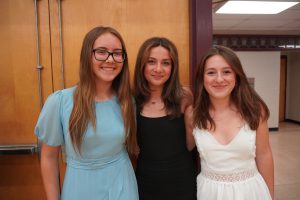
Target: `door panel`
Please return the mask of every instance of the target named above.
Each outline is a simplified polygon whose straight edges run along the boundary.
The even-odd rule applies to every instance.
[[[34,134],[34,127],[40,111],[41,103],[39,92],[39,85],[37,67],[37,44],[34,0],[27,1],[21,0],[8,0],[6,1],[0,1],[0,27],[1,25],[0,38],[1,45],[0,52],[0,104],[1,108],[0,121],[0,145],[10,145],[35,144],[37,140]],[[0,155],[0,199],[19,200],[41,200],[45,199],[39,164],[38,155]],[[42,86],[42,103],[52,91],[52,77],[51,62],[48,0],[39,0],[37,5],[38,11],[40,41],[40,64],[44,67],[41,74]]]
[[[16,155],[6,156],[0,155],[0,199],[3,200],[45,200],[45,194],[43,189],[41,176],[40,172],[39,163],[37,155],[21,155],[23,156]]]
[[[1,108],[0,123],[0,145],[15,144],[29,144],[36,143],[36,138],[33,133],[36,120],[40,110],[39,87],[36,67],[37,63],[36,33],[35,26],[34,1],[13,0],[1,1],[0,5],[1,11],[0,23],[1,29],[0,33],[1,43],[0,54],[1,58],[0,63],[0,104]],[[47,1],[38,1],[40,13],[39,18],[41,24],[45,24],[40,29],[42,37],[40,38],[41,46],[41,62],[44,67],[42,74],[43,82],[43,92],[45,96],[52,91],[51,71],[50,42],[48,17],[49,13],[47,8],[48,4]]]
[[[279,122],[283,122],[285,119],[285,112],[286,100],[285,102],[286,96],[286,74],[287,58],[286,56],[282,56],[281,58],[280,69],[280,91],[279,108]]]
[[[81,0],[74,0],[70,1],[61,1],[62,30],[64,70],[65,85],[68,87],[74,84],[78,81],[78,74],[79,58],[82,42],[85,35],[90,29],[96,26],[111,26],[115,28],[120,32],[124,39],[126,44],[129,57],[129,64],[132,77],[136,57],[138,49],[143,42],[150,37],[157,36],[163,36],[172,40],[176,45],[179,51],[180,59],[180,75],[182,83],[185,85],[189,84],[189,28],[188,1],[176,0],[172,1],[150,0],[146,0],[142,1],[134,0],[123,1],[119,0],[91,0],[83,3]],[[54,90],[62,88],[62,81],[60,57],[59,38],[58,9],[57,0],[50,0],[51,23],[52,51],[53,58]]]

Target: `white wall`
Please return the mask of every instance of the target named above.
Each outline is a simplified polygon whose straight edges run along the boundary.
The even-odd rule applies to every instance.
[[[279,97],[280,75],[280,52],[275,51],[269,52],[262,51],[256,52],[245,52],[239,51],[241,52],[236,52],[240,59],[244,69],[247,77],[251,77],[255,78],[254,83],[254,87],[256,91],[266,103],[270,111],[270,117],[268,121],[269,128],[279,128],[278,120],[279,122]]]
[[[300,121],[300,86],[300,56],[299,52],[289,52],[287,55],[287,77],[286,104],[286,119],[292,119],[290,120]]]

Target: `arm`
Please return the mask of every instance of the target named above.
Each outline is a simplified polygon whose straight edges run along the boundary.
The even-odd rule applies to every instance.
[[[257,130],[256,137],[256,162],[258,169],[258,170],[264,179],[269,189],[272,199],[274,199],[274,166],[272,153],[271,148],[269,142],[269,134],[267,122],[266,120],[262,121],[261,121]]]
[[[193,101],[193,97],[192,93],[190,89],[186,87],[183,88],[184,93],[182,103],[183,110],[184,114],[184,118],[186,131],[186,142],[187,148],[190,152],[195,146],[195,143],[194,138],[192,134],[193,130],[193,107],[192,105]]]
[[[195,143],[194,138],[192,134],[193,130],[193,109],[192,105],[190,105],[186,107],[184,114],[184,118],[186,130],[186,142],[187,148],[190,152],[195,146]]]
[[[60,198],[59,174],[59,162],[58,157],[59,159],[60,146],[56,147],[50,146],[46,144],[43,141],[41,151],[41,171],[43,179],[44,186],[47,198],[47,200],[59,200]]]

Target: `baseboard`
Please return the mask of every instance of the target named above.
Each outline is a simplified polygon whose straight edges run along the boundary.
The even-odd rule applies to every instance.
[[[277,127],[273,127],[268,129],[270,130],[268,131],[278,131],[280,129]]]
[[[298,124],[300,125],[300,121],[289,119],[285,119],[285,122],[289,122],[293,123]]]

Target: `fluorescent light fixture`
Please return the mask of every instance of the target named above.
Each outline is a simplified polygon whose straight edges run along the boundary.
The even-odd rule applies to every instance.
[[[265,1],[239,1],[229,0],[221,7],[215,12],[218,14],[277,14],[299,3],[300,2],[293,2]]]

